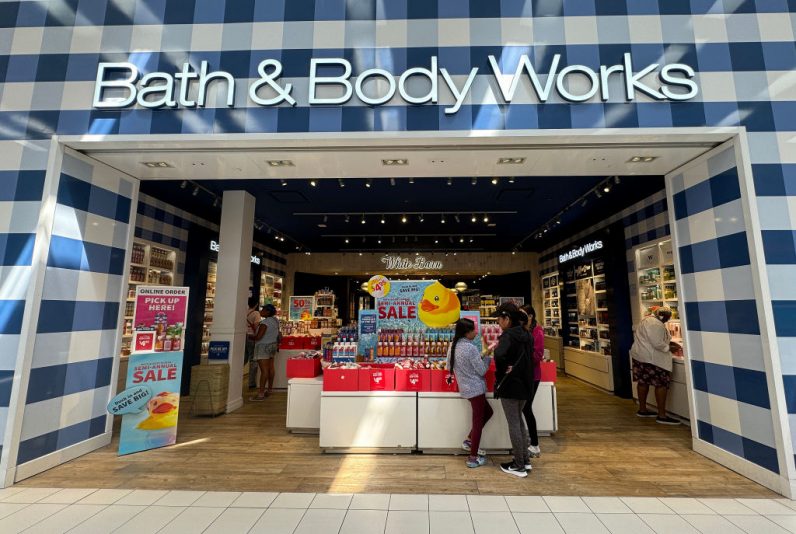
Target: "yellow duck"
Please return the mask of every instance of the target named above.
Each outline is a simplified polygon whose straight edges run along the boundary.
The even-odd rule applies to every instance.
[[[147,408],[150,415],[138,424],[137,428],[143,430],[158,430],[177,426],[179,407],[179,396],[177,393],[165,392],[161,392],[147,403]]]
[[[458,320],[460,316],[460,303],[458,297],[452,290],[445,287],[440,282],[434,282],[425,289],[423,296],[420,302],[418,314],[419,319],[426,325],[433,328],[439,328],[448,326]]]

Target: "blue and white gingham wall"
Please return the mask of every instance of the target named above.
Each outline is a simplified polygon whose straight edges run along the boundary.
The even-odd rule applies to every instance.
[[[117,367],[121,303],[126,292],[126,258],[131,237],[130,222],[137,196],[138,180],[66,149],[57,178],[57,193],[49,201],[55,203],[41,294],[41,304],[35,328],[35,337],[26,391],[17,461],[20,466],[109,432],[111,420],[105,409],[113,391],[113,372]]]
[[[0,200],[17,214],[17,203],[38,201],[9,184],[35,182],[41,163],[24,163],[20,146],[31,150],[54,134],[142,134],[344,132],[550,129],[739,126],[746,129],[762,235],[771,288],[773,313],[789,411],[796,417],[796,295],[792,282],[796,277],[796,219],[793,209],[796,192],[796,153],[791,142],[796,132],[796,46],[794,42],[794,0],[426,0],[334,2],[313,0],[70,0],[62,1],[0,1],[0,141],[18,141],[12,151],[0,150]],[[699,96],[690,102],[653,102],[643,96],[631,103],[596,98],[576,105],[554,98],[544,105],[537,102],[523,89],[509,107],[495,99],[488,76],[477,77],[470,96],[456,115],[443,112],[451,97],[444,94],[439,105],[408,106],[399,99],[376,109],[352,100],[342,107],[309,106],[303,97],[296,107],[265,108],[253,105],[246,96],[248,81],[256,77],[256,66],[262,58],[279,58],[285,67],[282,82],[293,82],[295,95],[307,95],[309,57],[346,57],[358,71],[377,66],[399,72],[409,67],[426,66],[432,54],[455,76],[466,75],[474,65],[488,71],[486,55],[496,54],[504,66],[513,69],[519,54],[528,53],[539,69],[545,69],[554,53],[562,53],[562,63],[617,64],[625,52],[632,52],[636,64],[683,61],[698,72]],[[203,60],[236,76],[239,107],[229,110],[215,97],[207,109],[99,111],[90,108],[98,61],[133,61],[145,72],[156,70],[175,71],[185,60],[196,66]],[[22,290],[8,283],[7,273],[25,278],[25,227],[1,226],[3,261],[0,343],[13,344]],[[35,171],[19,182],[19,170]],[[0,357],[2,369],[14,365]]]
[[[33,251],[45,179],[50,141],[25,142],[15,141],[2,141],[0,145],[0,223],[0,454],[5,461],[8,451],[3,449],[6,443],[7,425],[14,423],[8,417],[12,391],[14,373],[18,362],[17,356],[21,345],[21,333],[31,279]]]
[[[672,196],[674,235],[679,271],[679,289],[690,365],[695,422],[698,438],[775,473],[780,472],[774,425],[780,423],[772,410],[772,393],[769,389],[766,366],[766,348],[762,337],[761,310],[758,302],[750,247],[755,245],[744,206],[742,178],[739,173],[735,142],[728,142],[667,178],[667,193]]]

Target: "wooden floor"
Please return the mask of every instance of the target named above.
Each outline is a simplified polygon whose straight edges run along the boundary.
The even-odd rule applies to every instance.
[[[636,496],[676,496],[771,497],[775,494],[690,450],[691,434],[687,427],[668,427],[635,417],[633,401],[621,400],[566,378],[560,380],[558,394],[561,430],[555,436],[541,439],[542,457],[534,462],[533,474],[523,481],[502,473],[495,465],[505,457],[492,457],[487,467],[466,469],[463,456],[397,455],[324,455],[318,449],[318,436],[297,436],[285,432],[286,394],[278,393],[264,403],[248,403],[236,413],[212,419],[181,416],[178,445],[118,458],[116,437],[111,445],[20,483],[25,486],[302,492],[432,493],[521,495]]]

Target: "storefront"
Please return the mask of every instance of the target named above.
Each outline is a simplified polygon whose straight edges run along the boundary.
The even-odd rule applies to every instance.
[[[414,242],[429,262],[448,260],[450,278],[530,273],[528,293],[462,292],[462,304],[488,314],[500,297],[525,297],[542,313],[550,355],[565,373],[622,396],[632,395],[626,352],[634,325],[652,304],[665,303],[678,310],[672,333],[682,341],[682,360],[676,360],[671,412],[691,421],[694,450],[778,492],[792,496],[796,470],[791,422],[796,298],[792,292],[794,223],[786,216],[794,181],[793,12],[786,2],[596,2],[565,2],[414,2],[349,4],[244,2],[81,3],[4,2],[0,18],[7,45],[0,55],[0,162],[3,264],[0,268],[0,466],[6,486],[103,446],[111,440],[112,418],[104,409],[113,395],[129,340],[131,284],[185,285],[203,313],[193,316],[194,354],[210,339],[229,345],[229,411],[242,405],[243,316],[249,291],[288,310],[290,296],[318,296],[324,326],[344,326],[370,301],[349,282],[345,293],[292,291],[305,275],[349,276],[360,283],[372,274],[385,274],[385,254],[411,256]],[[317,188],[321,180],[328,206],[302,206],[301,189]],[[400,206],[390,187],[429,187]],[[324,217],[360,226],[360,231],[323,232]],[[339,196],[355,187],[381,192],[378,200]],[[647,192],[604,207],[611,192]],[[465,253],[483,256],[467,270],[455,264]],[[210,259],[211,240],[219,245],[214,288]],[[513,191],[504,198],[484,195],[484,186]],[[525,207],[501,209],[500,203],[525,198]],[[188,272],[190,256],[202,258],[206,266]],[[301,219],[315,231],[288,232]],[[251,269],[259,250],[268,268]],[[433,222],[434,230],[417,230],[424,217]],[[413,276],[435,278],[430,269],[417,269]],[[382,232],[380,215],[397,229]],[[662,180],[663,187],[649,188],[650,176]],[[448,186],[462,197],[441,193]]]

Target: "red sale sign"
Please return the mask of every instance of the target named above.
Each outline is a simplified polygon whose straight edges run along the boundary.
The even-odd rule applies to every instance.
[[[175,352],[183,350],[185,335],[185,327],[187,312],[188,287],[153,286],[137,286],[133,327],[134,346],[134,352]]]

